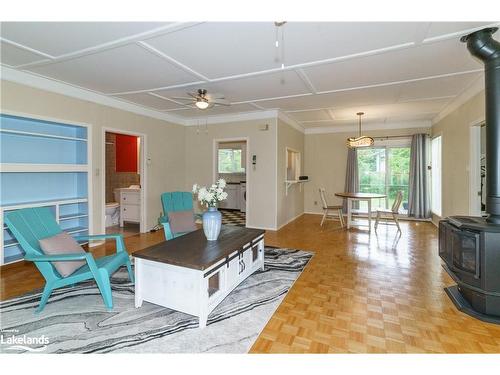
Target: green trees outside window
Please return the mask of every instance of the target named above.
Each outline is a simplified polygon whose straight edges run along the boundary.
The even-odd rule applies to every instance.
[[[374,148],[358,149],[357,153],[360,192],[366,192],[383,194],[387,194],[387,199],[374,200],[372,203],[372,209],[383,208],[391,208],[397,193],[400,189],[403,193],[403,199],[402,210],[407,209],[410,157],[410,147],[372,147]],[[361,202],[360,209],[366,211],[367,207],[366,202]]]

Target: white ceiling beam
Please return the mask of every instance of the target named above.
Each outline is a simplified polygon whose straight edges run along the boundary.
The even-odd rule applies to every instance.
[[[303,69],[297,69],[296,72],[299,77],[310,91],[311,93],[316,94],[317,92],[317,91],[313,84]]]
[[[348,91],[371,88],[382,87],[404,84],[408,83],[417,82],[455,76],[476,73],[484,71],[481,69],[474,69],[472,70],[450,73],[436,75],[423,77],[404,80],[387,82],[375,84],[359,86],[339,89],[331,90],[321,91],[317,93],[319,95],[324,94],[341,92]]]
[[[191,68],[183,64],[152,46],[142,41],[135,43],[149,52],[169,62],[186,72],[193,75],[199,79],[209,82],[209,78],[205,76]]]
[[[46,58],[42,60],[38,60],[37,62],[44,61],[48,61],[45,59],[54,59],[54,56],[48,54],[43,52],[24,45],[15,42],[5,38],[1,37],[0,36],[0,41],[7,44],[11,45],[15,47],[38,55]]]
[[[185,106],[186,104],[164,96],[154,93],[147,93],[150,95],[160,99],[174,103],[178,105]]]
[[[422,43],[431,43],[440,41],[444,41],[450,39],[455,39],[457,38],[485,28],[492,27],[496,27],[500,26],[500,22],[490,24],[481,26],[469,29],[457,31],[452,33],[444,34],[424,39]]]
[[[71,59],[104,51],[110,49],[116,48],[127,44],[134,43],[138,41],[160,35],[168,34],[174,32],[203,23],[204,22],[177,22],[175,23],[159,27],[146,31],[97,45],[79,50],[64,54],[52,57],[50,61],[44,61],[34,62],[17,66],[17,68],[29,68],[42,66]]]

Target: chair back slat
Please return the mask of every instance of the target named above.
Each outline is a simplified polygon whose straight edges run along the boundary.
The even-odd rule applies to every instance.
[[[163,193],[161,197],[164,213],[168,220],[168,213],[171,212],[182,211],[186,211],[193,210],[193,198],[192,193],[188,192],[166,192],[168,193]]]
[[[319,190],[321,201],[322,201],[323,209],[326,209],[328,206],[326,198],[326,192],[324,188],[320,188]]]
[[[50,237],[62,232],[55,219],[55,217],[49,207],[38,207],[34,208],[27,208],[5,212],[5,221],[9,229],[20,244],[27,255],[43,255],[43,251],[39,247],[39,240],[45,238]],[[60,278],[59,274],[55,270],[50,262],[34,262],[45,278]]]
[[[400,206],[402,202],[403,198],[403,192],[398,190],[395,200],[391,209],[392,212],[397,213],[399,212]]]

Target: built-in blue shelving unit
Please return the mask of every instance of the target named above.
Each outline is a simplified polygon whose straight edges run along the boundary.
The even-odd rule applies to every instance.
[[[76,235],[88,234],[90,226],[89,205],[89,178],[88,161],[89,139],[87,126],[71,124],[0,113],[0,164],[1,168],[0,191],[0,219],[3,230],[0,239],[0,264],[7,264],[23,259],[24,253],[14,237],[3,222],[4,212],[21,208],[46,206],[51,208],[55,218],[66,232]]]

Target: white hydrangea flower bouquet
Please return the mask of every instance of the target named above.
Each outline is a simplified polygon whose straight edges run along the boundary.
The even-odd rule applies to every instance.
[[[208,207],[217,207],[217,203],[221,201],[226,200],[228,195],[224,190],[226,186],[226,181],[223,179],[219,179],[216,183],[211,185],[210,187],[200,186],[194,183],[192,192],[198,196],[198,201],[202,204]]]

